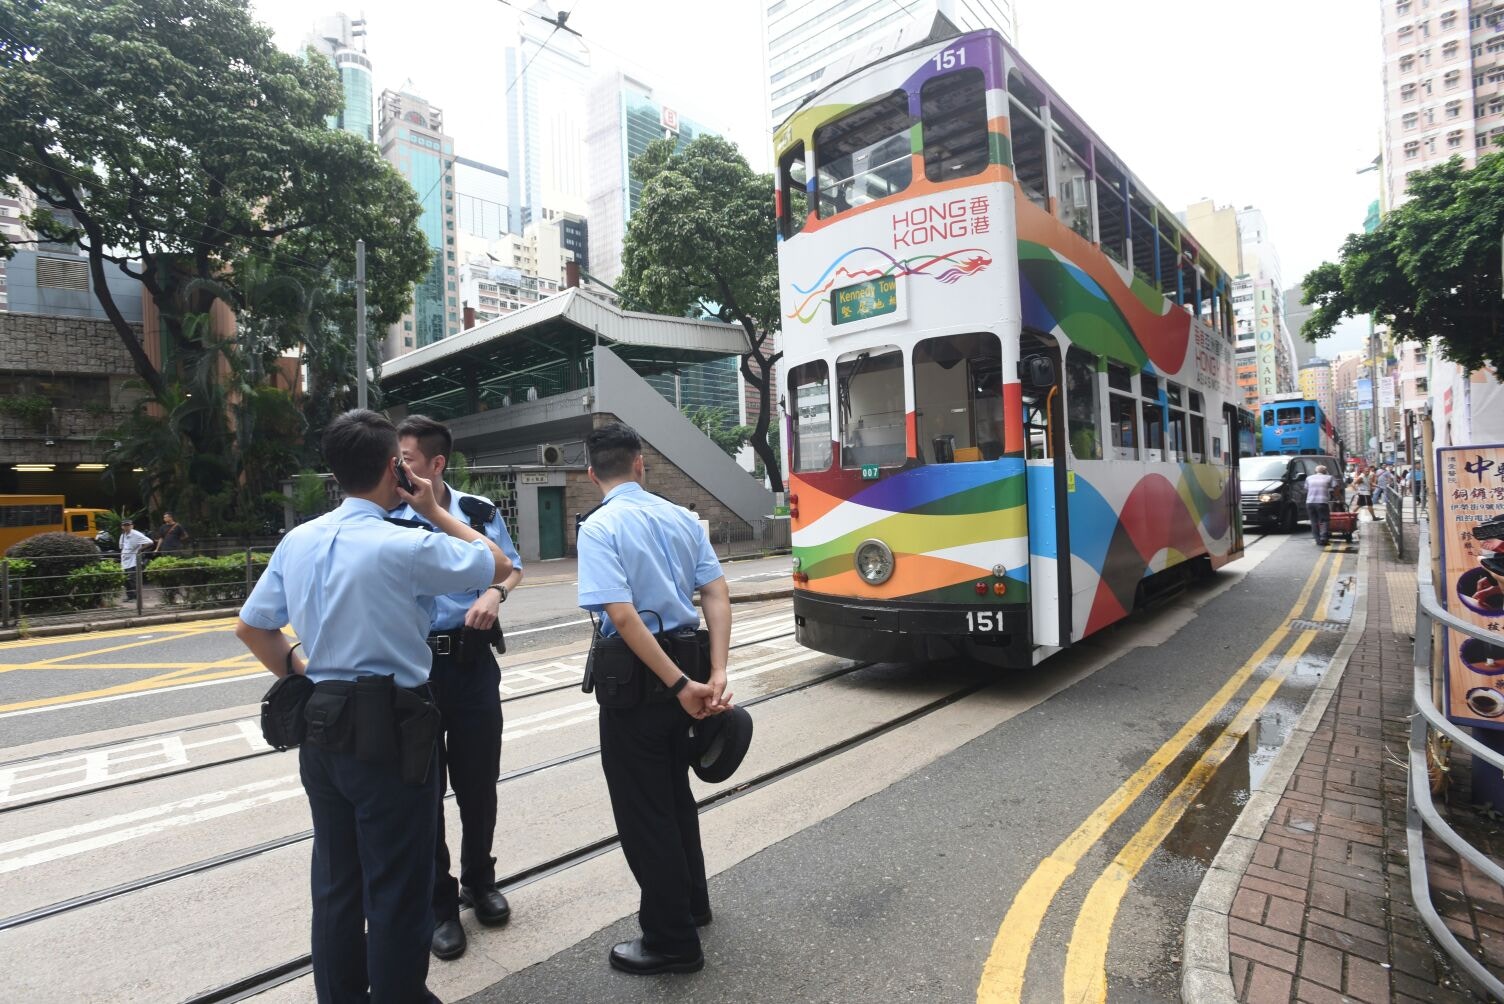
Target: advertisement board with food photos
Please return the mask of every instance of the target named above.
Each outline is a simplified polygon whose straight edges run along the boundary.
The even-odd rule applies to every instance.
[[[1504,638],[1504,449],[1504,445],[1446,447],[1437,449],[1435,526],[1440,548],[1441,581],[1436,586],[1444,607],[1460,618]],[[1474,638],[1443,629],[1442,644],[1445,655],[1443,709],[1456,724],[1504,729],[1504,643]]]

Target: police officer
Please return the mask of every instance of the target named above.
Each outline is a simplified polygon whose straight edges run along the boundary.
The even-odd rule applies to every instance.
[[[603,501],[579,526],[577,541],[579,564],[578,596],[581,608],[602,614],[601,637],[619,636],[661,684],[660,697],[630,708],[600,708],[601,760],[624,855],[641,889],[639,916],[643,937],[613,947],[609,964],[628,973],[693,972],[704,966],[697,928],[710,922],[711,915],[696,805],[688,781],[689,729],[694,721],[729,709],[732,696],[725,692],[731,616],[727,583],[705,533],[688,511],[642,489],[644,471],[640,439],[630,427],[615,421],[588,435],[589,477],[602,491]],[[654,637],[696,627],[700,621],[691,597],[699,588],[710,640],[708,681],[689,680]]]
[[[522,564],[498,509],[486,499],[452,490],[443,479],[453,440],[446,426],[426,416],[412,415],[397,427],[403,460],[411,471],[433,484],[437,504],[462,522],[468,522],[498,545],[513,564],[506,579],[478,592],[472,589],[436,598],[436,614],[428,640],[433,654],[430,682],[442,718],[441,759],[456,797],[461,823],[459,882],[450,873],[450,855],[444,833],[443,809],[439,810],[433,907],[435,926],[431,949],[438,959],[457,959],[466,949],[466,934],[458,919],[461,900],[470,903],[480,924],[499,927],[511,918],[506,897],[496,889],[495,858],[491,853],[497,814],[497,797],[503,721],[499,694],[500,670],[486,635],[497,627],[498,609],[523,578]],[[406,505],[392,515],[401,518],[422,517]]]
[[[410,493],[398,487],[398,436],[392,424],[373,411],[353,410],[336,417],[322,435],[322,453],[347,497],[337,509],[288,532],[241,610],[236,635],[274,675],[303,674],[316,684],[307,705],[309,734],[300,750],[300,771],[314,821],[312,953],[315,988],[320,1004],[366,1001],[399,1004],[436,1000],[425,987],[433,922],[429,905],[433,889],[435,827],[441,790],[438,771],[429,764],[417,784],[404,780],[402,767],[388,759],[357,756],[352,744],[365,752],[396,741],[396,718],[380,719],[367,735],[365,705],[355,700],[348,724],[341,715],[326,718],[319,744],[314,745],[314,703],[350,686],[377,683],[424,708],[431,655],[425,641],[434,613],[433,597],[503,581],[512,565],[500,548],[438,505],[431,485],[414,476]],[[387,511],[405,501],[442,533],[403,528],[386,521]],[[281,629],[290,622],[301,642],[292,646]],[[335,735],[354,731],[350,742],[334,743]]]

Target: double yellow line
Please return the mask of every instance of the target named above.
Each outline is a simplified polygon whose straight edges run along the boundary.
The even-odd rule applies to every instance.
[[[1053,899],[1081,861],[1120,816],[1234,698],[1248,680],[1293,631],[1288,621],[1301,615],[1328,567],[1335,578],[1341,560],[1332,561],[1334,552],[1323,551],[1281,627],[1276,630],[1224,684],[1171,738],[1080,824],[1030,875],[1013,899],[985,962],[977,994],[978,1004],[1012,1004],[1021,1000],[1029,953]],[[1106,1000],[1105,959],[1113,921],[1131,882],[1222,763],[1228,757],[1304,653],[1317,632],[1306,629],[1298,634],[1283,658],[1187,774],[1094,883],[1078,915],[1067,955],[1062,999],[1073,1002]],[[1328,589],[1318,605],[1316,620],[1326,618]]]

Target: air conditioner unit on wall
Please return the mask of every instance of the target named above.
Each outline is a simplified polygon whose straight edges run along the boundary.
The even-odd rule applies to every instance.
[[[550,466],[556,466],[562,464],[564,459],[562,450],[559,446],[552,444],[540,444],[538,448],[538,462],[543,465]]]

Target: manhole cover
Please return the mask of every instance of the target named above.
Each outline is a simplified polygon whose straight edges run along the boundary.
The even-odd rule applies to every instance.
[[[1346,622],[1334,621],[1320,621],[1297,619],[1289,622],[1292,627],[1298,630],[1313,630],[1337,633],[1345,632],[1348,626]]]

